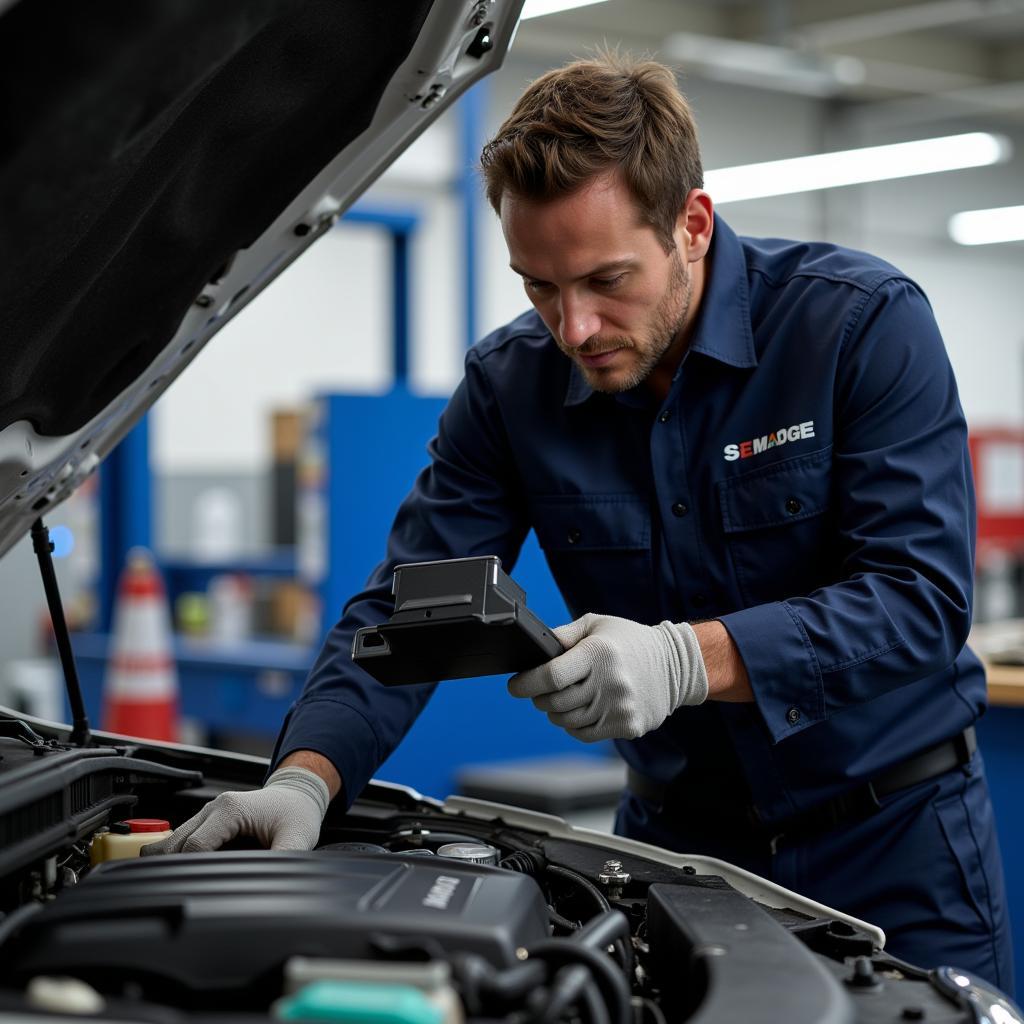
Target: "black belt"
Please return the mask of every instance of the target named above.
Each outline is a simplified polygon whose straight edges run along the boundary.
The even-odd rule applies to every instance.
[[[685,776],[667,783],[651,779],[629,767],[627,775],[627,789],[638,797],[659,805],[669,812],[696,814],[708,826],[724,837],[767,840],[773,853],[781,839],[792,841],[826,832],[842,824],[851,824],[865,819],[881,809],[880,798],[933,778],[969,762],[977,746],[975,731],[973,725],[954,738],[908,759],[847,792],[791,817],[774,822],[765,822],[752,804],[729,805],[721,800],[708,798],[706,789],[687,782]]]

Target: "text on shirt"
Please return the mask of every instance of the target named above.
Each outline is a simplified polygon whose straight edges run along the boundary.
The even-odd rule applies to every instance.
[[[783,428],[750,440],[725,445],[723,451],[725,461],[735,461],[739,459],[744,459],[789,442],[814,437],[814,420],[809,420]]]

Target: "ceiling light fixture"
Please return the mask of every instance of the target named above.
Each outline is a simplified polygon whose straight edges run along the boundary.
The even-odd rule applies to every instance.
[[[606,0],[526,0],[520,15],[520,20],[525,20],[598,3],[606,2]]]
[[[856,149],[736,166],[706,172],[705,187],[717,204],[811,191],[989,165],[1006,161],[1013,154],[1009,139],[999,135],[977,132],[944,137]]]
[[[954,241],[963,245],[980,245],[1024,240],[1024,205],[959,212],[949,219],[949,234]]]
[[[864,63],[857,58],[805,51],[779,46],[678,31],[665,38],[664,48],[668,57],[682,65],[688,73],[695,71],[714,80],[811,96],[830,97],[863,83],[868,76]]]

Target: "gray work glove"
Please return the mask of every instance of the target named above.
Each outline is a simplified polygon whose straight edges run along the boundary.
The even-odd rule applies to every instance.
[[[618,617],[590,614],[553,631],[567,652],[538,667],[518,674],[509,679],[508,688],[513,697],[530,698],[538,709],[547,713],[549,720],[584,742],[612,739],[635,739],[653,730],[681,706],[702,704],[708,696],[707,673],[696,636],[689,624],[664,622],[652,627]]]
[[[265,847],[275,850],[310,850],[315,846],[329,802],[329,790],[326,782],[313,772],[300,767],[287,767],[275,771],[260,790],[222,793],[165,839],[143,847],[140,852],[144,856],[183,852],[187,853],[213,851],[240,835],[255,837]]]

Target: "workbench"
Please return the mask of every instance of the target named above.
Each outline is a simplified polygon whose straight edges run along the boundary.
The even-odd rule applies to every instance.
[[[986,661],[986,671],[988,682],[988,689],[990,704],[1007,707],[1024,707],[1024,665],[1009,665],[993,664]]]

